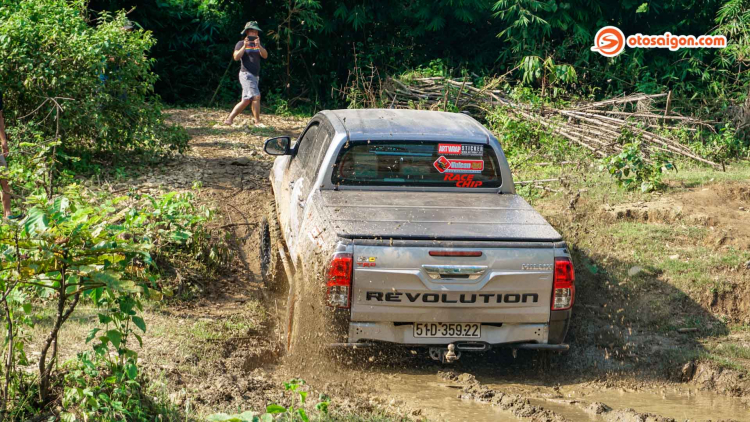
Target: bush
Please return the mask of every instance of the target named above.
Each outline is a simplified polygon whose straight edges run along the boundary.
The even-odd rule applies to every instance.
[[[720,129],[719,133],[708,136],[705,140],[692,143],[691,146],[698,154],[710,160],[722,163],[733,160],[745,160],[750,159],[750,137],[743,139],[738,131],[735,131],[731,126],[727,126]]]
[[[123,31],[126,20],[123,11],[115,15],[104,13],[90,20],[84,0],[29,0],[20,2],[4,2],[0,10],[0,79],[3,83],[6,116],[10,126],[37,123],[46,138],[64,137],[62,148],[69,152],[78,150],[115,156],[118,152],[147,152],[161,153],[185,150],[187,137],[184,131],[172,128],[163,122],[159,105],[153,100],[153,85],[158,77],[150,70],[154,61],[146,56],[155,41],[149,32],[139,30]]]
[[[62,195],[49,199],[42,193],[29,198],[30,207],[24,220],[0,225],[0,310],[11,317],[4,320],[6,339],[13,353],[2,362],[2,371],[11,381],[11,389],[4,392],[12,410],[20,419],[28,411],[37,411],[50,403],[58,393],[55,368],[58,356],[55,340],[78,305],[87,302],[95,306],[101,326],[92,330],[86,340],[92,344],[98,366],[103,366],[108,375],[103,380],[105,385],[66,392],[67,403],[75,403],[91,415],[125,415],[131,410],[110,408],[120,399],[139,389],[136,346],[140,344],[147,325],[141,315],[143,299],[162,297],[162,269],[158,264],[175,260],[200,262],[208,266],[226,261],[226,244],[212,241],[212,234],[206,225],[212,214],[207,210],[194,208],[191,194],[168,193],[162,196],[130,195],[114,198],[105,194],[95,194],[77,185],[68,185]],[[58,310],[42,346],[38,367],[38,380],[29,385],[19,366],[29,365],[24,348],[29,340],[25,331],[45,307]],[[97,389],[108,389],[107,398],[88,396]],[[38,398],[27,399],[24,391],[38,390]],[[46,304],[39,311],[32,306],[40,303]],[[99,379],[89,373],[89,380]],[[25,402],[26,406],[13,406]]]
[[[310,418],[304,407],[309,392],[304,389],[305,381],[301,379],[293,379],[284,383],[284,390],[292,395],[292,403],[288,408],[277,404],[271,404],[266,407],[266,413],[259,416],[254,412],[249,411],[238,414],[230,415],[223,413],[219,413],[211,415],[207,418],[208,421],[217,422],[271,422],[275,420],[309,422]],[[323,417],[328,418],[329,412],[330,397],[320,393],[315,409],[318,414],[317,420],[322,420]]]
[[[624,187],[629,190],[634,190],[640,187],[642,192],[650,192],[660,189],[663,185],[661,181],[662,173],[675,168],[673,164],[668,162],[663,156],[653,155],[647,159],[641,149],[640,141],[636,141],[623,145],[622,152],[607,158],[601,169],[606,169],[609,174],[616,179],[618,185]]]
[[[82,420],[117,421],[128,420],[136,421],[153,420],[178,420],[183,419],[174,405],[170,404],[166,395],[146,379],[133,364],[122,365],[108,360],[105,356],[89,352],[84,352],[64,363],[63,394],[61,403],[64,410],[59,416],[63,422]]]

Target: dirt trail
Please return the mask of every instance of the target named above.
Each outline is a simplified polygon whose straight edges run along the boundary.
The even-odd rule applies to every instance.
[[[207,109],[170,110],[168,119],[187,128],[192,138],[190,151],[142,180],[145,185],[186,190],[196,182],[202,183],[200,198],[220,210],[224,219],[219,223],[231,233],[236,258],[228,271],[205,283],[205,290],[194,300],[179,302],[156,311],[154,325],[164,325],[163,334],[147,341],[143,355],[152,377],[166,376],[173,401],[207,411],[261,410],[269,403],[289,404],[289,399],[278,386],[285,380],[297,377],[307,380],[312,391],[330,394],[333,398],[332,407],[343,411],[366,412],[375,410],[412,419],[451,420],[522,420],[545,421],[582,420],[668,420],[672,418],[750,420],[750,408],[740,399],[715,396],[703,401],[706,411],[695,415],[675,412],[673,406],[692,406],[697,402],[683,399],[682,385],[665,380],[640,381],[637,374],[608,376],[603,372],[582,373],[569,360],[591,359],[589,348],[571,356],[553,358],[551,370],[543,373],[537,369],[535,354],[520,354],[515,360],[505,349],[466,357],[451,368],[455,373],[441,375],[447,368],[428,360],[423,353],[408,350],[387,356],[374,352],[357,354],[345,359],[337,358],[306,370],[285,364],[273,318],[283,312],[283,302],[265,293],[259,274],[257,227],[271,198],[267,177],[273,160],[262,152],[264,138],[286,135],[298,136],[307,120],[263,115],[267,129],[249,128],[241,117],[232,128],[219,125],[225,113]],[[242,321],[240,330],[225,331],[215,339],[197,328]],[[660,401],[646,403],[645,396],[665,397]],[[629,401],[628,392],[640,393]],[[680,392],[663,395],[664,390]]]
[[[270,127],[262,129],[249,128],[247,118],[238,118],[234,126],[228,127],[218,124],[226,117],[224,112],[202,109],[171,110],[167,114],[169,120],[186,128],[191,136],[190,151],[127,183],[143,191],[162,189],[184,191],[200,186],[198,196],[200,201],[217,210],[223,219],[219,224],[228,233],[234,257],[228,269],[209,280],[191,280],[183,284],[195,287],[177,293],[191,300],[173,301],[168,305],[147,311],[152,334],[144,338],[143,365],[154,379],[166,378],[172,401],[203,413],[223,410],[262,409],[269,403],[285,403],[288,398],[284,396],[278,380],[261,367],[277,362],[280,355],[273,324],[259,272],[257,227],[271,198],[267,176],[273,160],[262,152],[264,139],[272,136],[297,135],[304,127],[307,120],[264,116],[264,122]]]

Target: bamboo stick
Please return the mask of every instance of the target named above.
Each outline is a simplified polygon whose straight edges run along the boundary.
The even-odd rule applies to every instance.
[[[620,104],[634,102],[646,99],[654,99],[663,97],[668,95],[663,93],[661,94],[634,94],[627,96],[619,98],[596,102],[588,104],[582,107],[576,108],[579,110],[602,107],[604,106]]]

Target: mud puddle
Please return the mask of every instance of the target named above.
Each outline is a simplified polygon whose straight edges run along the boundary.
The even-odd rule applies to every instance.
[[[566,399],[583,400],[590,402],[602,402],[614,409],[623,409],[632,408],[638,412],[651,413],[678,420],[727,420],[750,421],[750,409],[738,399],[703,391],[687,390],[639,391],[606,390],[600,391],[575,391],[566,389],[560,389]]]
[[[497,421],[501,422],[518,421],[514,416],[500,409],[480,403],[468,400],[458,399],[459,386],[444,382],[438,379],[436,375],[419,375],[403,374],[395,377],[388,387],[387,398],[401,400],[420,410],[420,416],[432,421],[462,421],[469,420],[477,422],[482,421]]]
[[[633,409],[640,413],[650,413],[680,421],[733,420],[750,422],[750,407],[739,398],[728,397],[705,391],[690,389],[665,388],[661,390],[649,390],[631,391],[620,389],[592,389],[588,386],[572,385],[555,389],[523,384],[495,383],[486,381],[487,387],[502,391],[523,392],[530,397],[532,403],[563,415],[568,419],[597,421],[606,420],[600,416],[583,410],[585,403],[602,403],[614,410]]]
[[[558,388],[531,383],[507,382],[482,382],[482,387],[499,392],[516,395],[523,401],[528,400],[541,416],[543,410],[550,411],[543,416],[552,415],[550,419],[531,416],[527,419],[536,420],[596,421],[605,422],[633,416],[637,418],[649,414],[681,421],[750,421],[750,407],[740,399],[692,389],[670,388],[634,391],[619,389],[596,389],[588,385],[575,384]],[[391,377],[385,389],[380,395],[385,405],[396,406],[402,405],[419,410],[410,412],[413,417],[439,421],[517,421],[526,419],[513,409],[503,408],[480,399],[481,392],[472,399],[461,393],[465,383],[451,381],[434,374],[408,374],[402,373]],[[597,407],[607,409],[603,412],[595,411]],[[636,412],[628,413],[626,409],[632,409]]]

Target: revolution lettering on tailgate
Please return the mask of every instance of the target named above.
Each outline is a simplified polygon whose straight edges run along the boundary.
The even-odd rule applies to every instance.
[[[519,303],[537,303],[540,296],[536,293],[508,293],[504,294],[486,293],[475,294],[441,293],[380,292],[378,291],[366,291],[366,301],[383,302],[437,303],[450,304],[459,303],[468,304],[477,303],[481,304],[500,303],[512,304]]]

